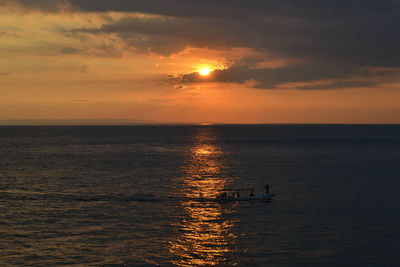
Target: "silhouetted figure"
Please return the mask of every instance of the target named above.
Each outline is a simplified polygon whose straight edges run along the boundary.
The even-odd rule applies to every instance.
[[[270,188],[269,184],[267,184],[263,187],[265,188],[265,193],[268,195],[269,194],[269,190]]]
[[[222,192],[221,194],[216,196],[216,199],[219,199],[226,200],[227,196],[227,193],[226,192]]]
[[[249,196],[252,197],[254,196],[254,191],[255,190],[251,189]]]
[[[238,191],[236,196],[239,198],[240,196],[240,192]]]

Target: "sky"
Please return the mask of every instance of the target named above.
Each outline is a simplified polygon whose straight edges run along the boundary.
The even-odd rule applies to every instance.
[[[359,1],[337,0],[167,0],[0,0],[0,120],[5,121],[34,119],[55,120],[119,119],[171,123],[400,123],[400,2],[392,0],[367,0]]]

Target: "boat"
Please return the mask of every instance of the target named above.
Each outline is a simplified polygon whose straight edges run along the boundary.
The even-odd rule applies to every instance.
[[[254,189],[252,188],[239,188],[237,189],[225,189],[219,190],[220,193],[216,196],[216,200],[219,201],[263,201],[261,202],[271,201],[272,199],[276,194],[269,193],[271,192],[265,193],[265,192],[259,195],[254,195]]]

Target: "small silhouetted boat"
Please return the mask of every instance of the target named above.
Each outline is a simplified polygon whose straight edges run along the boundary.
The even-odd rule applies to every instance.
[[[254,195],[254,189],[252,188],[241,188],[237,189],[225,189],[219,190],[220,193],[216,196],[216,200],[219,201],[263,201],[263,202],[272,200],[272,198],[277,194],[273,194],[269,192],[267,193],[263,193],[259,195]]]

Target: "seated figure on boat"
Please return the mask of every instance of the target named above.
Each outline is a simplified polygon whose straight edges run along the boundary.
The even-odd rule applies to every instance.
[[[254,191],[255,190],[251,189],[249,196],[252,197],[254,196]]]
[[[224,192],[220,194],[219,198],[224,199],[228,198],[227,197],[227,193],[225,192]]]

